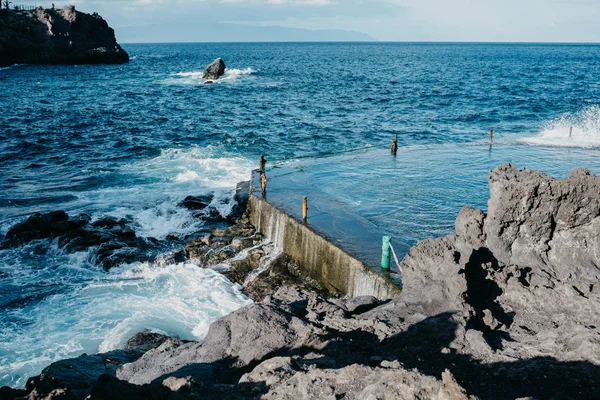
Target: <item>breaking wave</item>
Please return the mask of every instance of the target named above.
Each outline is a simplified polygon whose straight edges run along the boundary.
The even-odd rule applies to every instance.
[[[168,78],[161,82],[165,84],[194,85],[204,84],[207,80],[202,78],[203,74],[203,71],[192,71],[190,72],[181,72],[173,74]],[[258,71],[251,68],[237,69],[227,68],[224,75],[218,80],[212,82],[217,83],[230,83],[238,81],[240,78],[252,75],[258,72]]]
[[[210,324],[219,318],[251,302],[241,291],[241,286],[233,283],[215,271],[187,263],[163,266],[152,263],[138,263],[113,269],[106,275],[97,271],[78,268],[78,261],[72,257],[71,263],[60,268],[55,274],[55,280],[73,275],[84,275],[87,279],[81,282],[71,279],[71,290],[52,294],[37,302],[32,301],[24,307],[13,309],[12,315],[19,325],[0,330],[0,385],[23,387],[28,377],[37,374],[51,363],[63,359],[76,357],[84,353],[92,354],[123,348],[127,340],[136,333],[145,330],[179,337],[188,340],[201,340],[207,332]]]
[[[521,142],[536,145],[568,147],[600,147],[600,106],[595,105],[586,108],[574,114],[566,114],[550,122],[539,135],[520,139]]]

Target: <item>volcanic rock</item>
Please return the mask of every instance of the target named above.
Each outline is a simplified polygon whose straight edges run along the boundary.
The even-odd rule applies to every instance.
[[[466,206],[456,219],[456,234],[419,242],[403,260],[403,294],[394,300],[381,301],[371,297],[330,299],[299,285],[286,286],[214,322],[202,343],[167,340],[135,361],[121,365],[115,376],[91,374],[84,384],[73,383],[85,395],[92,380],[98,378],[91,391],[91,398],[103,399],[123,392],[134,398],[205,398],[264,399],[329,398],[333,399],[390,398],[484,399],[557,398],[595,399],[600,388],[600,292],[595,255],[598,186],[600,179],[584,170],[577,170],[566,180],[559,180],[531,171],[519,171],[508,163],[489,173],[491,195],[488,214]],[[245,260],[231,269],[240,271],[264,264],[256,247],[248,256],[259,255],[258,260]],[[25,394],[31,395],[43,381],[34,379]],[[68,381],[70,373],[65,370],[65,378],[54,377],[61,382]],[[54,389],[71,390],[63,385],[53,385]]]
[[[218,58],[206,67],[203,75],[203,79],[214,80],[218,80],[225,72],[225,68],[226,68],[225,64],[221,58]]]
[[[121,64],[129,61],[129,56],[116,41],[114,32],[103,18],[97,14],[88,14],[76,11],[74,6],[68,6],[61,9],[46,9],[39,7],[32,11],[6,10],[0,11],[0,67],[16,64]]]
[[[71,219],[68,216],[64,211],[60,210],[44,214],[38,213],[33,214],[26,220],[12,227],[7,233],[3,247],[8,248],[27,243],[33,240],[59,236],[80,228],[88,223],[90,219],[89,215],[83,214]]]
[[[201,196],[187,196],[181,204],[184,207],[191,210],[203,210],[209,206],[213,199],[213,195],[203,195]]]

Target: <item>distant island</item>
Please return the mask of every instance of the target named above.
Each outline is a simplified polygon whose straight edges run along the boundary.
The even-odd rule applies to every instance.
[[[76,11],[74,6],[68,6],[61,9],[39,7],[28,9],[17,6],[11,10],[4,1],[5,8],[0,10],[0,68],[16,64],[121,64],[129,61],[129,56],[116,41],[114,31],[102,17],[96,13],[90,14]]]
[[[208,23],[194,24],[184,21],[180,24],[148,24],[136,26],[122,26],[118,28],[119,40],[124,43],[155,43],[178,42],[370,42],[377,41],[377,39],[364,33],[344,30],[315,30],[277,26],[258,26],[229,23]]]

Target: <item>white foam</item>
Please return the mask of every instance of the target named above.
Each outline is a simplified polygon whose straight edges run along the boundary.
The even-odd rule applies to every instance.
[[[193,85],[197,85],[204,84],[207,80],[202,78],[204,73],[203,71],[190,71],[186,72],[180,72],[173,74],[168,78],[162,81],[161,83],[166,84]],[[238,80],[243,77],[252,75],[259,71],[250,68],[240,69],[230,68],[226,68],[224,75],[219,80],[214,80],[213,83],[220,84],[229,82],[229,83],[238,81]]]
[[[8,70],[19,66],[22,64],[16,64],[6,67],[0,67],[0,71],[4,70]]]
[[[250,173],[253,164],[248,159],[231,154],[216,145],[206,147],[191,147],[183,149],[164,149],[158,157],[129,165],[123,169],[122,174],[131,176],[144,183],[140,185],[106,188],[87,193],[80,194],[78,201],[82,208],[89,209],[91,203],[97,210],[94,216],[110,215],[115,217],[132,219],[136,233],[141,236],[162,239],[171,234],[184,235],[200,230],[202,222],[194,217],[190,211],[180,206],[180,202],[188,195],[199,195],[211,193],[214,197],[211,204],[225,217],[230,213],[235,203],[234,196],[237,183],[250,179]]]
[[[519,141],[535,145],[570,147],[600,147],[600,107],[596,105],[584,109],[574,114],[566,114],[550,122],[540,134],[536,136],[519,139]]]
[[[201,340],[214,320],[252,302],[240,292],[241,287],[228,281],[225,277],[212,270],[185,263],[160,267],[150,263],[139,263],[111,270],[109,274],[78,285],[74,284],[71,289],[45,298],[40,302],[14,311],[23,323],[0,331],[0,383],[20,387],[24,385],[27,377],[37,374],[50,363],[63,359],[79,356],[83,352],[90,354],[122,348],[125,343],[133,334],[147,329],[190,340]]]

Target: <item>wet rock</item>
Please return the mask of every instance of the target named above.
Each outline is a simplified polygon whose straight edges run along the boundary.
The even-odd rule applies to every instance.
[[[3,245],[4,248],[13,247],[38,239],[42,239],[52,237],[64,233],[68,230],[68,215],[62,210],[44,214],[36,213],[23,222],[16,225],[7,232],[5,241]]]
[[[203,210],[209,206],[213,199],[213,195],[205,195],[201,196],[188,196],[183,200],[182,205],[184,207],[191,210]]]
[[[106,216],[94,221],[91,225],[96,228],[113,229],[120,229],[126,226],[127,222],[124,218],[118,219],[114,217]]]
[[[237,184],[236,189],[234,200],[235,200],[235,204],[228,218],[229,221],[236,221],[240,219],[247,211],[249,198],[250,186],[250,181],[245,181]]]
[[[203,79],[214,80],[218,80],[225,72],[226,67],[225,64],[221,58],[218,58],[206,67],[203,75]]]
[[[189,253],[184,249],[173,251],[167,253],[161,254],[154,259],[154,262],[159,265],[163,266],[177,264],[186,262],[189,258]]]
[[[157,348],[167,341],[169,340],[174,341],[178,340],[171,337],[152,332],[145,331],[136,334],[126,342],[125,349],[139,350],[146,351]],[[180,344],[186,343],[186,341],[180,341]]]

